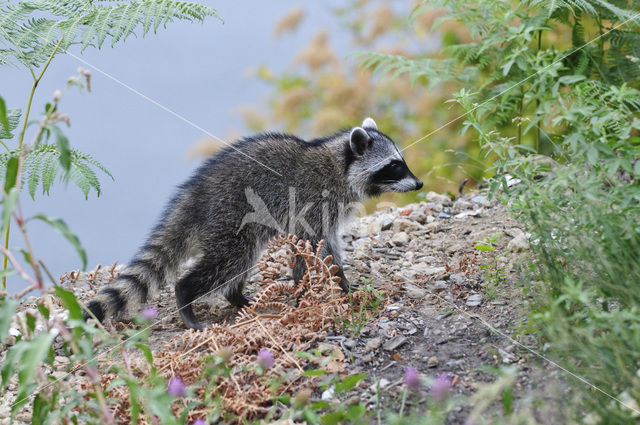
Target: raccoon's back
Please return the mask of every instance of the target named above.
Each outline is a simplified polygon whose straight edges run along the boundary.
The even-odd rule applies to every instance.
[[[206,161],[186,184],[202,200],[218,200],[223,204],[233,208],[247,208],[246,189],[250,188],[262,198],[269,207],[277,208],[283,199],[288,200],[291,187],[296,191],[296,198],[301,201],[312,202],[319,199],[323,190],[335,192],[346,192],[346,182],[335,153],[327,143],[310,143],[291,135],[274,133],[267,133],[243,139],[224,149]]]

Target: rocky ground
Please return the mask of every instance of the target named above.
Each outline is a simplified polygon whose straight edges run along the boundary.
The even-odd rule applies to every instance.
[[[561,399],[566,387],[561,382],[558,372],[526,347],[538,350],[533,339],[526,336],[526,306],[529,301],[528,294],[537,289],[521,278],[521,270],[528,257],[528,237],[508,215],[503,206],[481,194],[473,194],[454,201],[444,195],[429,193],[424,202],[378,212],[356,221],[346,235],[346,273],[349,280],[385,293],[386,302],[372,320],[352,320],[340,330],[327,336],[327,343],[339,347],[349,373],[366,372],[368,377],[355,395],[372,409],[379,403],[391,408],[398,404],[404,370],[412,365],[426,378],[444,374],[452,378],[454,394],[472,396],[483,383],[494,382],[497,376],[488,368],[513,367],[517,374],[514,387],[515,399],[536,423],[560,423],[560,408],[555,400]],[[196,316],[210,322],[232,321],[235,312],[219,295],[195,305]],[[151,338],[152,345],[184,331],[181,320],[175,316],[154,327]],[[164,318],[175,310],[175,302],[168,288],[153,304]],[[462,404],[449,414],[447,423],[464,424],[472,408]],[[117,273],[117,269],[101,269],[92,276],[67,276],[72,281],[94,280]],[[482,251],[476,248],[477,243],[493,236],[492,249]],[[246,291],[251,294],[261,276],[257,273],[253,275]],[[0,404],[0,417],[6,412],[11,396]],[[532,394],[539,401],[536,405],[526,405]],[[331,398],[329,392],[321,396]]]

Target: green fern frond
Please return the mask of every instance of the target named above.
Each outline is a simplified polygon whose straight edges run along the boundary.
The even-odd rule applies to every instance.
[[[630,30],[613,29],[603,36],[604,41],[609,41],[614,48],[621,49],[627,47],[631,49],[640,49],[640,35],[638,32]]]
[[[88,154],[71,149],[71,164],[68,174],[63,172],[59,159],[60,153],[55,144],[40,144],[35,146],[27,153],[23,165],[23,188],[25,183],[31,197],[34,198],[38,187],[42,186],[42,193],[48,195],[57,177],[65,181],[71,181],[79,187],[87,199],[91,189],[95,190],[97,195],[101,195],[101,184],[92,166],[113,179],[112,174],[101,164]],[[0,155],[0,173],[4,173],[9,158],[18,154],[17,150]]]
[[[112,46],[119,42],[124,41],[140,27],[143,36],[152,30],[156,32],[158,28],[175,20],[202,21],[209,15],[221,19],[215,10],[207,6],[193,2],[173,0],[140,0],[111,2],[82,0],[33,0],[20,2],[16,5],[0,5],[0,27],[5,32],[0,32],[0,63],[10,64],[17,62],[29,67],[38,67],[48,59],[58,41],[62,52],[77,42],[83,50],[89,46],[101,47],[106,40],[110,38]],[[43,12],[47,17],[31,17],[36,11],[40,16]]]
[[[577,15],[574,19],[574,24],[572,28],[572,43],[574,47],[579,48],[583,46],[585,42],[584,26],[583,26],[581,18]]]
[[[424,58],[414,59],[396,55],[368,52],[356,54],[356,57],[361,59],[360,66],[366,69],[370,69],[374,73],[379,73],[387,76],[391,79],[397,78],[401,74],[409,74],[412,85],[420,78],[426,78],[428,82],[429,88],[441,82],[448,81],[455,75],[456,61],[453,59],[447,59],[441,60],[429,58]]]
[[[584,50],[579,53],[580,56],[578,60],[574,69],[574,73],[578,75],[585,75],[585,76],[589,75],[590,55]]]
[[[533,0],[531,3],[532,6],[537,7],[548,12],[548,16],[552,16],[557,11],[563,9],[567,10],[574,15],[578,12],[583,12],[592,15],[596,15],[597,11],[589,1],[583,0]]]
[[[17,128],[20,121],[21,113],[21,109],[11,109],[7,111],[7,117],[9,125],[9,132],[6,131],[3,126],[0,125],[0,139],[11,139],[15,136],[11,132]]]

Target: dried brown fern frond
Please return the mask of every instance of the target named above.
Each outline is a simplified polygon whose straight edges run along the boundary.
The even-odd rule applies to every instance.
[[[352,305],[339,286],[340,278],[334,275],[339,271],[331,256],[323,256],[324,241],[319,242],[315,248],[309,241],[301,240],[294,235],[281,235],[272,240],[257,265],[262,274],[261,288],[254,296],[254,301],[240,311],[233,324],[215,324],[201,331],[188,330],[164,343],[154,353],[154,366],[165,376],[180,376],[186,384],[194,386],[196,394],[203,395],[205,390],[211,391],[212,385],[224,411],[235,415],[239,421],[259,419],[270,411],[274,392],[293,394],[304,386],[314,386],[313,378],[304,377],[302,372],[308,361],[298,357],[294,353],[309,350],[325,339],[326,333],[336,327],[336,317],[348,313],[353,308],[359,309],[359,303],[365,301],[365,297],[356,292],[351,298]],[[204,373],[207,360],[218,354],[223,347],[231,354],[225,364],[231,369],[228,377],[218,377],[213,386]],[[305,262],[306,272],[298,284],[281,280],[286,269],[293,269],[298,261]],[[255,365],[259,349],[269,349],[274,358],[274,366],[261,372]],[[189,418],[205,415],[207,407],[202,404],[189,413]],[[124,392],[113,396],[123,402],[119,412],[128,405]],[[338,372],[344,368],[344,362],[334,362],[332,367]]]

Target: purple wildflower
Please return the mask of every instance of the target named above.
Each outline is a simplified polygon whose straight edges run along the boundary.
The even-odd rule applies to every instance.
[[[149,308],[144,309],[141,314],[141,318],[144,320],[152,320],[156,318],[158,314],[158,310],[156,308],[152,307],[147,307]]]
[[[199,418],[194,421],[193,421],[191,425],[208,425],[206,421],[204,419],[200,418]]]
[[[175,376],[170,379],[168,386],[167,391],[171,396],[177,397],[181,397],[185,395],[186,386],[180,377]]]
[[[422,384],[418,370],[414,367],[407,367],[405,370],[403,380],[405,385],[409,390],[413,391],[417,391],[421,388]]]
[[[451,387],[452,380],[449,376],[441,374],[437,376],[431,387],[430,391],[433,398],[436,402],[441,402],[447,398],[449,394]]]
[[[274,356],[268,349],[264,348],[258,352],[257,359],[257,364],[264,369],[268,369],[272,367],[274,363]]]

